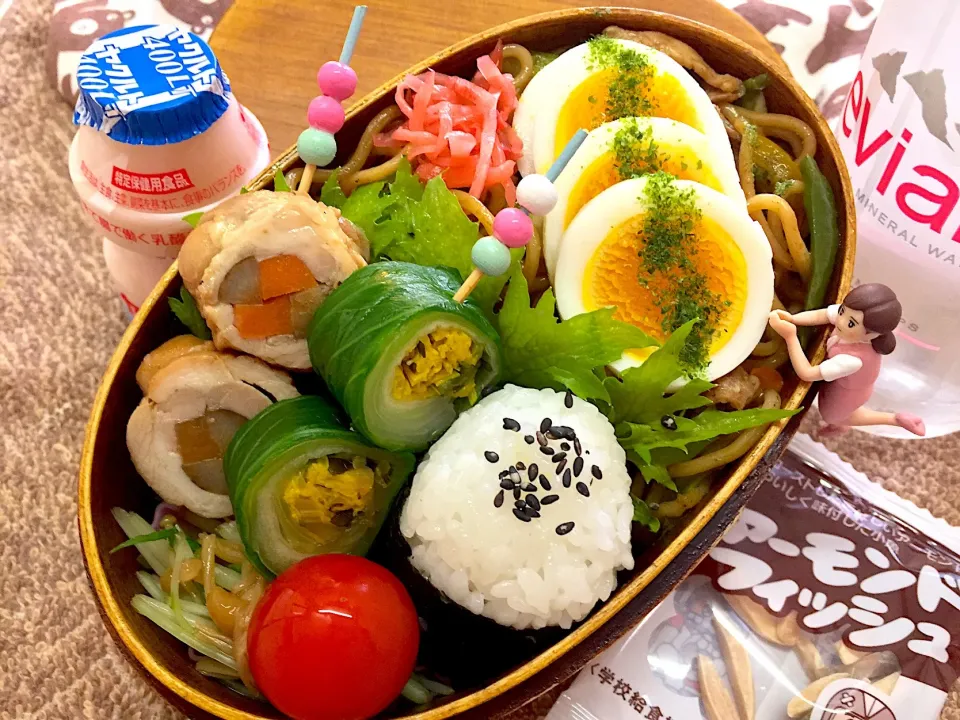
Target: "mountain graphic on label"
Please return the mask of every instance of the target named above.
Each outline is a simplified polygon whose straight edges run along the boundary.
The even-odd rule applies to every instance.
[[[921,103],[921,115],[928,131],[952,150],[953,148],[947,136],[947,123],[948,117],[946,97],[946,86],[943,69],[935,69],[928,71],[921,70],[903,76],[904,81],[911,87]],[[893,50],[876,56],[872,60],[872,65],[879,75],[881,86],[892,102],[895,97],[898,77],[907,55],[907,52]],[[960,134],[960,123],[954,123],[954,126]]]

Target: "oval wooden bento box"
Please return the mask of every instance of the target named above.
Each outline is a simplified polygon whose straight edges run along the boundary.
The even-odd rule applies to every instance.
[[[241,697],[219,684],[196,673],[185,647],[132,610],[128,600],[140,589],[134,574],[137,566],[134,553],[107,554],[124,537],[109,513],[114,505],[149,514],[156,499],[131,465],[125,442],[125,423],[141,396],[133,376],[145,354],[179,331],[165,301],[180,290],[180,281],[174,265],[148,299],[124,335],[103,377],[88,425],[79,477],[79,523],[85,562],[104,621],[120,648],[166,698],[192,717],[218,717],[232,720],[282,717],[268,705]],[[639,555],[635,571],[625,574],[617,592],[587,619],[548,648],[515,667],[496,668],[493,680],[481,687],[458,688],[459,693],[421,712],[396,717],[436,720],[455,716],[493,718],[518,707],[567,678],[634,625],[692,569],[737,516],[799,425],[799,415],[784,427],[771,427],[756,447],[715,483],[710,495],[671,534]],[[585,8],[539,15],[496,27],[444,50],[408,70],[415,74],[430,67],[449,73],[471,75],[475,57],[490,51],[498,40],[522,43],[531,49],[548,50],[580,42],[614,24],[633,29],[659,30],[692,44],[717,70],[746,78],[765,72],[772,78],[766,94],[771,110],[799,116],[816,130],[818,144],[817,160],[835,190],[840,216],[841,245],[828,299],[836,303],[849,287],[854,258],[855,218],[851,189],[840,152],[829,129],[810,99],[779,64],[761,56],[746,44],[708,26],[664,14],[628,9]],[[371,117],[393,100],[393,91],[400,75],[355,104],[337,141],[348,153]],[[270,187],[276,169],[288,170],[300,162],[293,147],[251,185],[251,189]],[[787,407],[796,408],[813,402],[808,385],[793,380],[784,391]],[[826,334],[821,332],[813,349],[815,360],[823,356]]]

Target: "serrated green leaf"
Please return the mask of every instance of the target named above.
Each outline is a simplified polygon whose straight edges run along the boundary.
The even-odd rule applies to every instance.
[[[675,448],[689,451],[692,444],[778,421],[796,414],[800,410],[768,409],[760,408],[728,412],[713,409],[707,410],[692,418],[676,416],[677,429],[673,430],[664,429],[659,423],[653,425],[625,422],[617,427],[626,431],[619,434],[620,443],[640,464],[653,465],[652,451],[659,448]]]
[[[346,202],[347,198],[340,185],[339,180],[339,168],[329,176],[322,186],[320,199],[325,205],[341,209]]]
[[[279,168],[274,175],[274,192],[291,192],[291,189],[282,171]]]
[[[638,468],[647,484],[651,482],[655,482],[676,492],[677,488],[676,484],[664,465],[656,464],[643,464],[637,463]]]
[[[211,339],[212,335],[193,298],[185,287],[181,287],[179,299],[172,297],[168,298],[168,303],[171,310],[180,322],[196,337],[206,340]]]
[[[654,516],[648,505],[641,499],[635,496],[631,496],[634,508],[633,521],[641,524],[653,532],[658,532],[660,528],[660,520]]]
[[[188,214],[182,217],[183,221],[191,226],[191,227],[196,228],[200,220],[205,213],[202,211],[192,213]]]
[[[561,322],[556,318],[554,294],[549,289],[531,309],[526,279],[518,269],[512,274],[504,302],[497,319],[505,354],[506,380],[522,386],[539,388],[568,389],[582,399],[598,399],[605,402],[610,401],[605,385],[593,371],[617,360],[629,349],[642,348],[656,344],[654,340],[640,329],[614,319],[613,308],[605,308],[576,316]]]
[[[612,409],[611,421],[615,424],[625,421],[640,423],[658,423],[663,416],[669,415],[711,404],[702,394],[714,385],[700,378],[689,379],[683,387],[668,395],[668,389],[673,383],[682,379],[686,373],[680,359],[680,353],[692,328],[696,321],[690,321],[673,332],[663,345],[649,356],[641,366],[624,370],[620,379],[610,377],[604,380],[604,385],[611,399]]]

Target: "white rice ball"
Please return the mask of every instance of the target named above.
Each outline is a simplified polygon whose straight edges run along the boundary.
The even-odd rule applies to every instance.
[[[606,600],[616,587],[616,571],[634,567],[630,542],[633,511],[625,454],[616,439],[612,425],[592,404],[549,390],[534,390],[508,385],[460,416],[439,441],[433,445],[418,468],[400,519],[400,530],[412,548],[411,564],[446,596],[471,612],[519,629],[559,626],[565,629],[586,616],[597,602]],[[537,500],[519,511],[511,484],[520,479],[521,501],[532,495]],[[537,433],[548,420],[564,437]],[[561,451],[567,453],[563,464],[552,461]],[[530,465],[538,466],[534,482],[530,482]],[[583,465],[576,461],[578,446],[582,454]],[[564,477],[569,469],[569,487],[564,487]],[[554,455],[540,447],[543,440]]]

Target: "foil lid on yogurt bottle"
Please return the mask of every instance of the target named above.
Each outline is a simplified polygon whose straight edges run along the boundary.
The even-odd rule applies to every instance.
[[[231,96],[229,82],[212,50],[200,37],[173,25],[142,25],[122,29],[106,35],[94,42],[81,57],[77,74],[79,95],[74,116],[75,124],[88,126],[119,142],[135,145],[163,145],[183,141],[207,131],[227,110]]]

